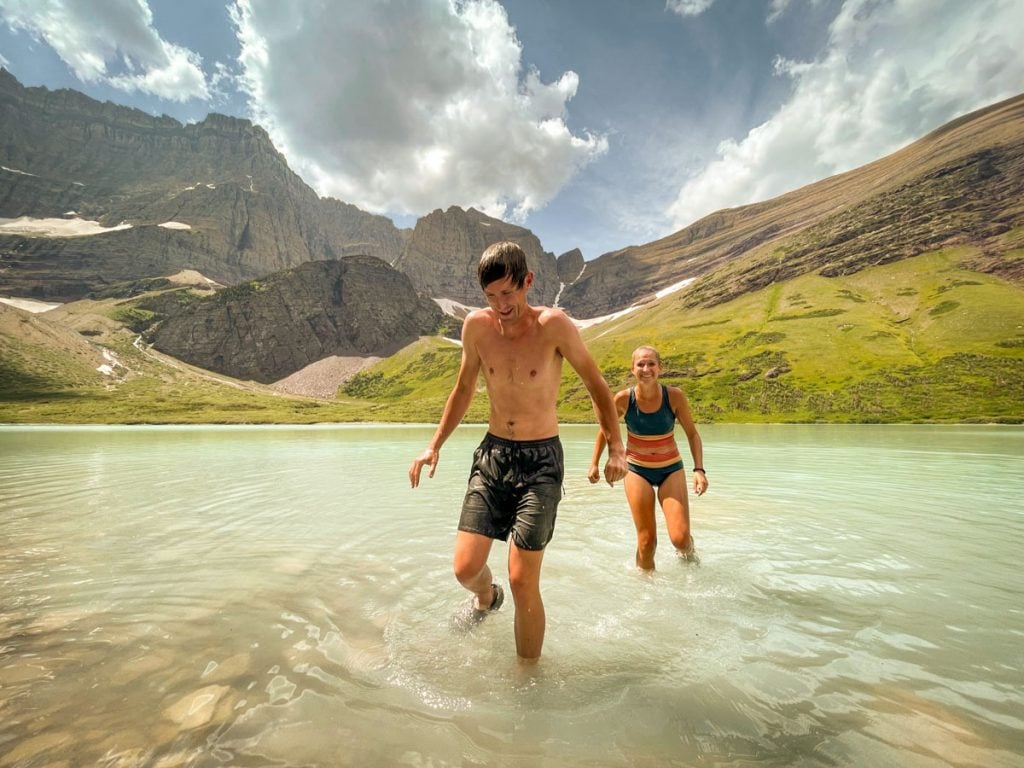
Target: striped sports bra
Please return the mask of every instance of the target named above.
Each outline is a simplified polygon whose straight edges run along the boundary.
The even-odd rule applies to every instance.
[[[670,405],[667,387],[662,384],[662,399],[661,406],[657,411],[650,413],[641,411],[637,405],[635,388],[630,389],[628,406],[625,415],[625,421],[627,429],[627,461],[638,466],[656,469],[667,467],[679,462],[681,467],[681,457],[674,437],[675,415]]]

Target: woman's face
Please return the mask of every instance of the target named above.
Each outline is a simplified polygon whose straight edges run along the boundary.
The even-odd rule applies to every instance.
[[[638,382],[645,380],[657,380],[661,367],[656,354],[650,350],[641,349],[634,353],[632,365],[632,372]]]

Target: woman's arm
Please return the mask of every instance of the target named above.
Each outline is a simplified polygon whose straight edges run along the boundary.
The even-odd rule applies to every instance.
[[[669,387],[670,404],[686,435],[693,462],[693,485],[694,491],[699,497],[707,490],[708,482],[703,462],[703,448],[701,439],[692,417],[688,401],[684,392],[678,387]]]

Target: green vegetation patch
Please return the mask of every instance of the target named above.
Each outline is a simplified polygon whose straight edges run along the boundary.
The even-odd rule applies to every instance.
[[[955,310],[961,305],[958,301],[946,300],[929,310],[928,314],[934,316],[946,314]]]
[[[846,313],[848,310],[837,308],[827,308],[825,309],[814,310],[804,313],[781,313],[770,318],[768,322],[800,320],[837,316]]]
[[[750,331],[732,340],[722,344],[722,348],[729,349],[741,347],[749,347],[780,343],[786,338],[786,334],[778,332],[765,332]]]
[[[157,317],[156,313],[136,306],[127,306],[125,307],[117,307],[111,314],[112,319],[124,325],[136,333],[142,333],[150,327]]]

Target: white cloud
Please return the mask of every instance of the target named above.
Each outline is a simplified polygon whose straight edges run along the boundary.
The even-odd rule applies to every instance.
[[[573,134],[566,125],[566,104],[578,90],[578,76],[570,70],[546,85],[537,71],[523,67],[521,46],[503,8],[494,0],[355,0],[316,4],[300,0],[236,0],[232,11],[241,47],[242,81],[249,94],[253,118],[265,127],[296,170],[322,194],[333,195],[370,211],[413,215],[449,205],[474,206],[492,215],[520,220],[553,198],[578,169],[607,150],[607,139],[587,133]]]
[[[49,45],[83,83],[105,82],[126,92],[137,91],[176,101],[186,101],[193,98],[207,99],[209,95],[199,56],[193,52],[163,40],[153,26],[152,14],[145,0],[0,0],[0,16],[13,29],[22,30]]]
[[[666,0],[666,9],[682,16],[696,16],[701,14],[709,8],[713,4],[715,0]]]
[[[683,185],[668,214],[676,230],[715,210],[767,199],[810,182],[860,166],[897,149],[955,117],[1020,92],[1024,86],[1024,54],[1019,44],[1020,29],[1024,29],[1024,4],[1016,0],[977,0],[968,4],[957,0],[846,0],[831,26],[828,50],[817,62],[777,61],[777,74],[793,79],[793,95],[770,119],[750,131],[741,141],[725,140],[718,146],[718,157]]]

